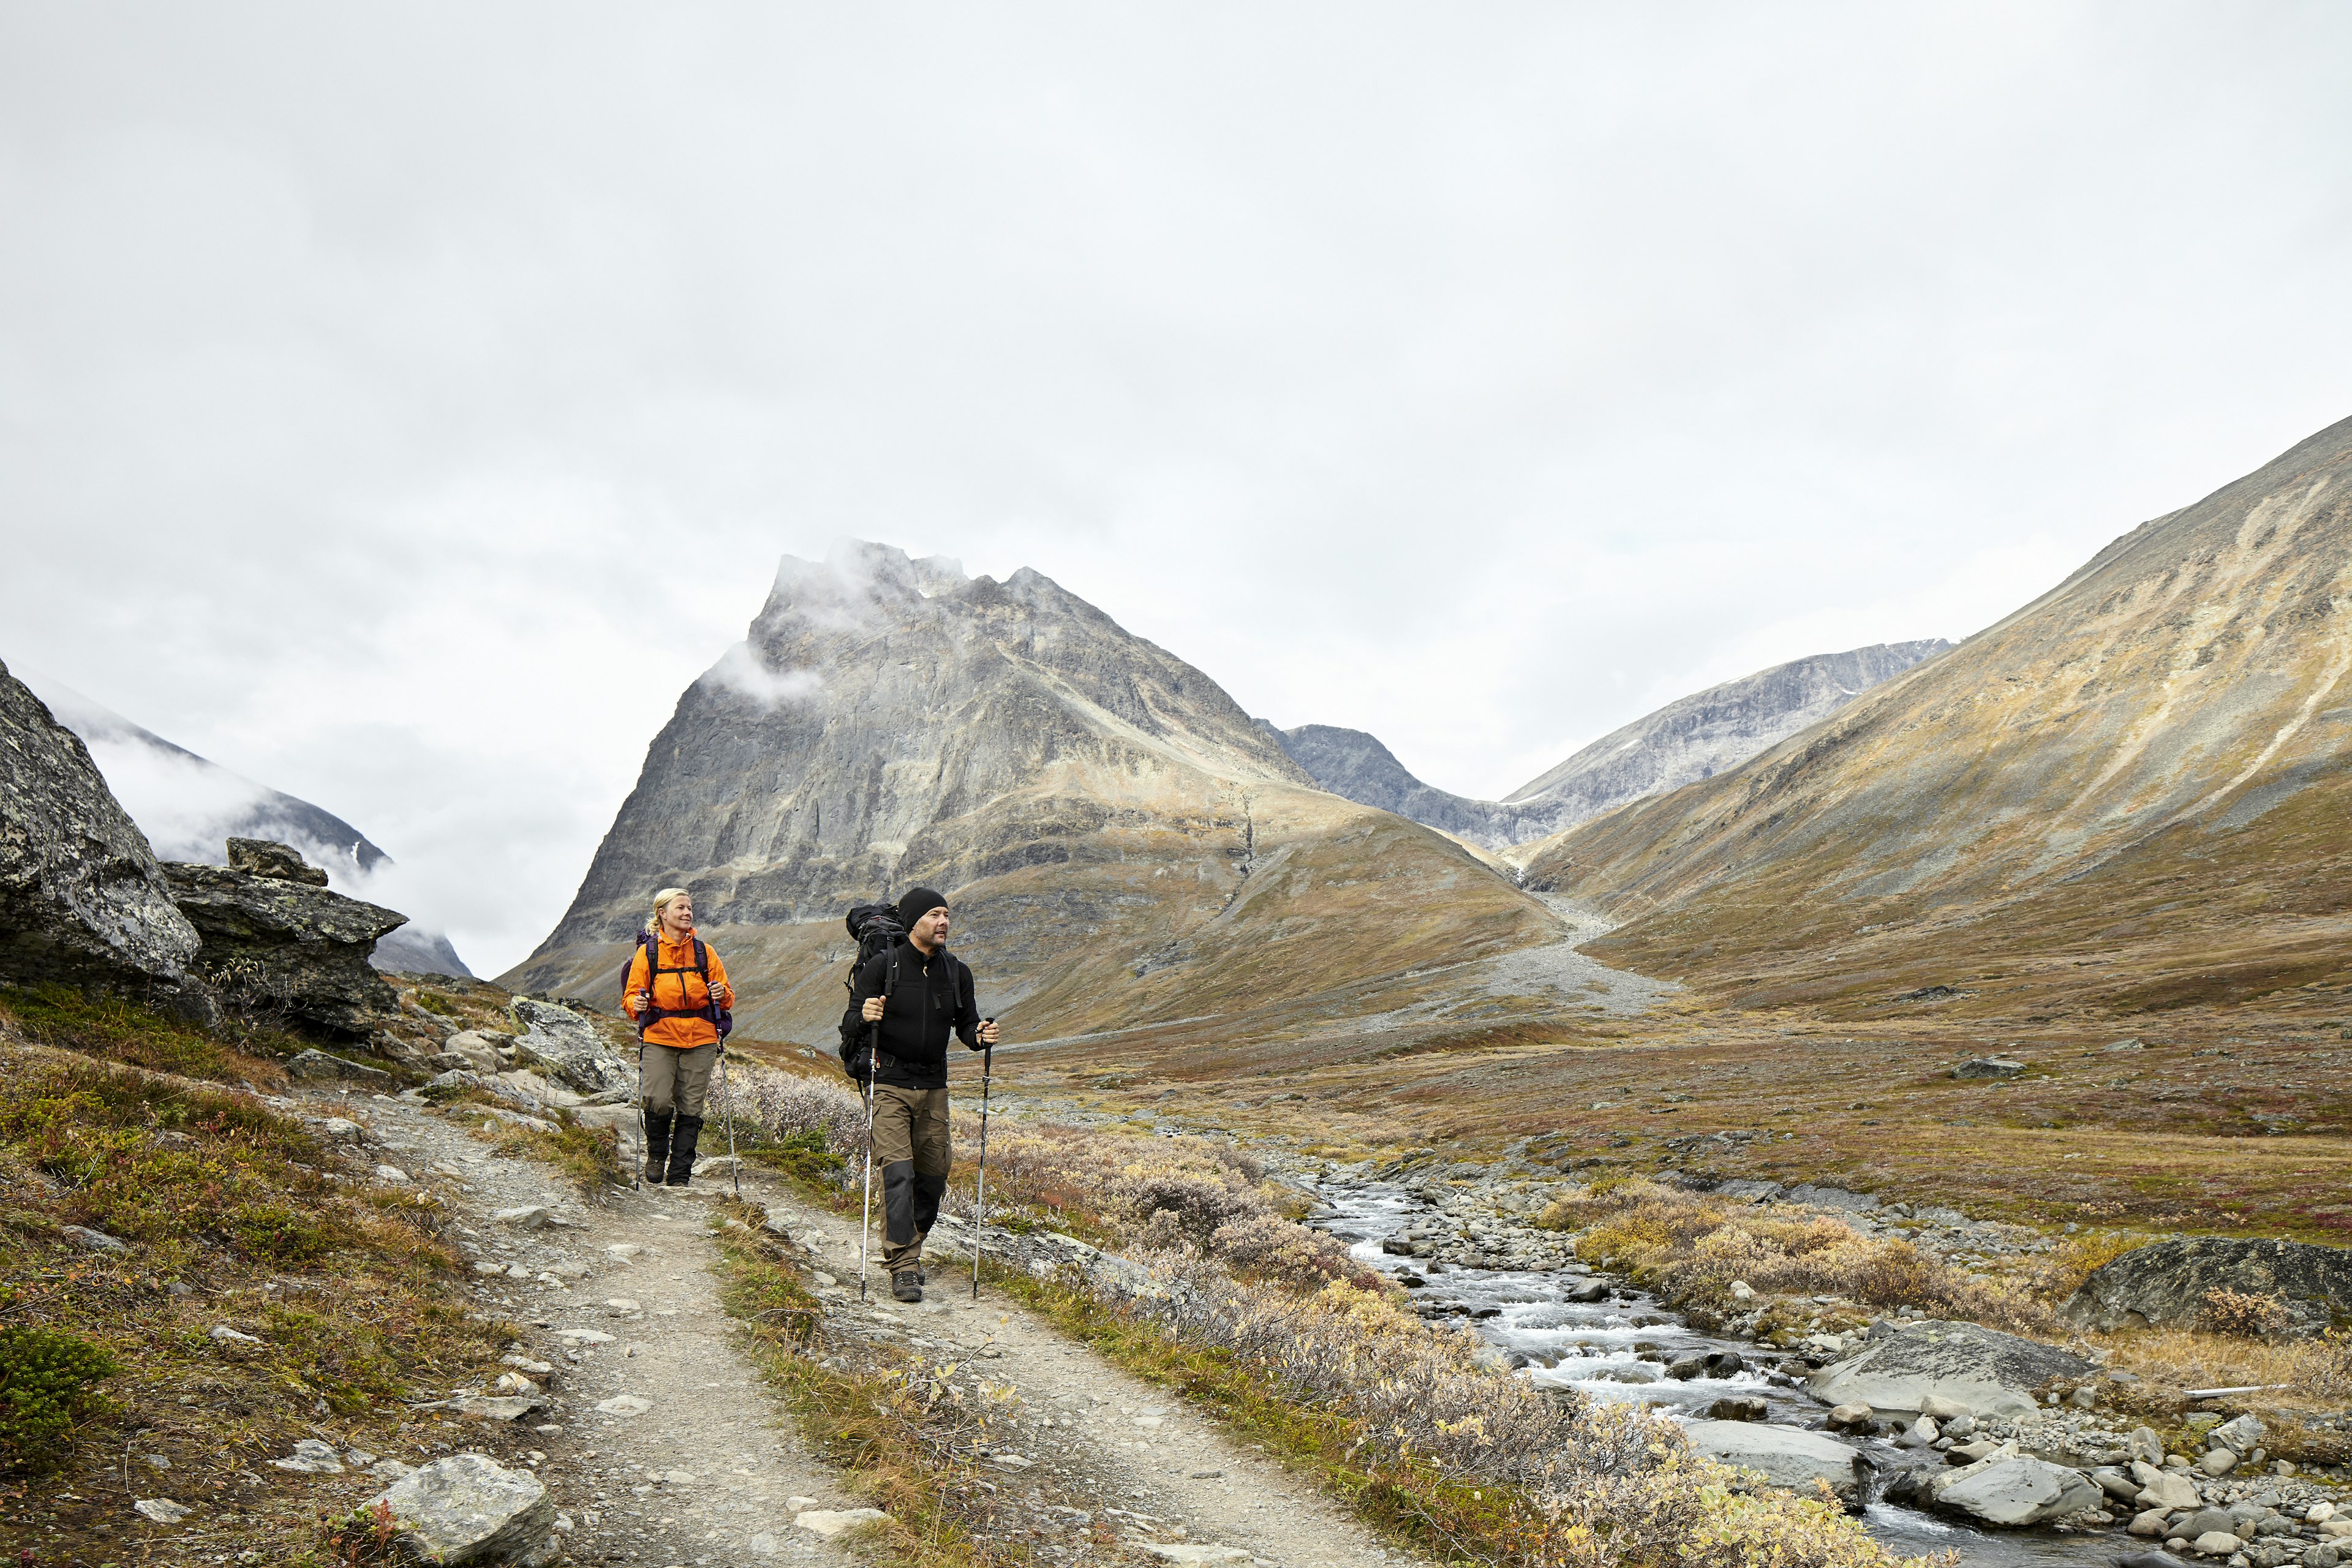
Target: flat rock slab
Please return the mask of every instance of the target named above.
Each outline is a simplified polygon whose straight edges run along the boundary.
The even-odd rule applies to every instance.
[[[2118,1257],[2092,1273],[2060,1310],[2068,1322],[2104,1332],[2135,1327],[2192,1326],[2205,1311],[2208,1293],[2220,1289],[2276,1297],[2285,1304],[2294,1333],[2310,1335],[2326,1329],[2337,1316],[2352,1314],[2352,1250],[2290,1241],[2198,1237],[2153,1244]]]
[[[541,1556],[555,1522],[555,1506],[539,1479],[526,1471],[509,1469],[481,1453],[464,1453],[437,1459],[407,1474],[367,1504],[384,1503],[399,1526],[395,1545],[410,1556],[436,1565],[496,1564],[530,1562]]]
[[[793,1526],[829,1539],[863,1525],[887,1521],[889,1516],[882,1510],[869,1508],[835,1510],[805,1510],[794,1516]]]
[[[1255,1559],[1253,1553],[1239,1548],[1207,1544],[1133,1542],[1130,1549],[1164,1562],[1189,1564],[1237,1564],[1253,1563]]]
[[[1928,1320],[1898,1325],[1883,1322],[1872,1329],[1864,1346],[1853,1354],[1822,1368],[1809,1380],[1812,1394],[1833,1405],[1865,1404],[1881,1410],[1918,1411],[1929,1398],[1941,1397],[1979,1416],[2015,1417],[2039,1411],[2031,1391],[2056,1378],[2088,1378],[2095,1370],[2090,1363],[2047,1344],[1961,1322]]]
[[[291,1076],[316,1081],[341,1080],[357,1082],[373,1089],[388,1089],[395,1084],[393,1075],[382,1069],[311,1048],[299,1053],[286,1063],[286,1071]]]
[[[2024,1528],[2097,1507],[2103,1492],[2075,1470],[2020,1456],[1992,1460],[1976,1473],[1942,1489],[1935,1495],[1937,1507],[2000,1528]]]
[[[1849,1508],[1859,1508],[1865,1500],[1869,1463],[1858,1448],[1819,1433],[1741,1421],[1706,1421],[1691,1423],[1685,1430],[1693,1448],[1722,1462],[1759,1474],[1771,1485],[1807,1493],[1817,1479],[1825,1483]]]

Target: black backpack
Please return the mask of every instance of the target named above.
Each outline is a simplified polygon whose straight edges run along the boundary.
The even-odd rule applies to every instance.
[[[622,985],[625,994],[637,951],[645,952],[647,970],[646,987],[648,1005],[636,1020],[637,1035],[643,1044],[646,1027],[653,1022],[674,1017],[702,1017],[712,1022],[722,1044],[733,1026],[731,1009],[719,1007],[709,987],[709,952],[699,936],[693,939],[694,964],[689,969],[662,969],[659,965],[659,945],[654,932],[642,930],[638,934],[638,947],[623,967]],[[661,973],[682,974],[690,973],[698,974],[705,984],[708,1002],[705,1007],[681,1010],[660,1008],[653,1004],[656,982]]]
[[[840,1020],[838,1051],[845,1071],[863,1085],[872,1070],[872,1044],[877,1026],[866,1023],[854,1001],[856,977],[876,954],[891,954],[890,973],[884,994],[895,993],[898,948],[907,941],[908,932],[898,918],[895,907],[888,904],[863,904],[853,907],[845,920],[845,929],[858,945],[844,984],[854,998]]]

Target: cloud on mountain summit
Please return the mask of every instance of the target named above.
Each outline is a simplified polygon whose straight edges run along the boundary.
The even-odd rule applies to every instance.
[[[802,668],[778,670],[770,667],[747,641],[731,645],[716,664],[700,678],[699,684],[740,694],[767,710],[812,700],[822,690],[824,682],[819,670]]]

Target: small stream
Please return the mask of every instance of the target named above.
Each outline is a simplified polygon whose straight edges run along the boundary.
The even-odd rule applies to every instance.
[[[1333,1183],[1320,1191],[1328,1208],[1307,1222],[1349,1243],[1353,1258],[1387,1275],[1409,1272],[1426,1279],[1413,1299],[1434,1321],[1456,1316],[1471,1322],[1490,1343],[1529,1362],[1520,1373],[1540,1384],[1575,1386],[1594,1399],[1654,1404],[1682,1419],[1706,1419],[1714,1402],[1728,1397],[1761,1397],[1771,1423],[1817,1427],[1825,1408],[1800,1384],[1778,1372],[1746,1367],[1727,1375],[1677,1381],[1665,1377],[1664,1362],[1692,1352],[1727,1352],[1747,1361],[1758,1352],[1752,1342],[1705,1335],[1653,1299],[1603,1275],[1473,1268],[1387,1255],[1380,1244],[1423,1222],[1444,1222],[1447,1216],[1404,1190],[1379,1184],[1342,1186]],[[2146,1543],[2111,1533],[1992,1532],[1895,1505],[1872,1503],[1862,1517],[1870,1534],[1901,1555],[1955,1550],[1970,1568],[2026,1564],[2108,1568],[2118,1555]],[[1568,1294],[1599,1280],[1611,1286],[1614,1299],[1588,1303],[1568,1300]],[[1890,1456],[1885,1444],[1865,1445]]]

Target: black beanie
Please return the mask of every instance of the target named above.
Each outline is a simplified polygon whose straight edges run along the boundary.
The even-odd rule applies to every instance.
[[[916,921],[931,910],[947,907],[947,900],[941,894],[927,887],[919,886],[906,892],[898,903],[898,914],[901,926],[910,931]]]

